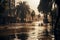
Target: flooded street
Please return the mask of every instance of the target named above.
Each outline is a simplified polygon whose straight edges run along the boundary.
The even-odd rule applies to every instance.
[[[50,32],[46,31],[47,28],[44,26],[43,25],[40,25],[42,23],[42,21],[39,21],[39,22],[33,22],[32,24],[34,24],[33,26],[27,26],[25,24],[23,24],[24,26],[14,26],[14,27],[9,27],[7,29],[10,29],[12,32],[10,32],[11,33],[7,32],[5,33],[7,35],[8,34],[8,36],[6,36],[7,37],[6,40],[54,40],[53,35]],[[50,28],[48,28],[49,30],[50,31]],[[14,29],[13,31],[12,29]],[[4,33],[4,32],[3,33]],[[9,34],[8,34],[9,33]]]
[[[47,1],[43,0],[1,0],[0,3],[0,40],[53,40],[60,39],[60,17],[59,19],[60,15],[59,17],[60,10],[59,12],[60,9],[60,6],[58,2],[60,1],[52,0],[45,0]]]

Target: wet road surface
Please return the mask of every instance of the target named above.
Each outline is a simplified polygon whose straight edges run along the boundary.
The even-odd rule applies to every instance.
[[[22,24],[25,26],[15,26],[9,27],[6,29],[0,29],[0,39],[4,40],[54,40],[53,34],[52,36],[47,30],[46,32],[46,27],[45,26],[41,26],[39,25],[43,22],[41,21],[39,22],[35,22],[31,23],[35,25],[31,26],[30,27],[31,24],[27,26],[28,25]],[[48,27],[48,29],[49,29],[49,28]],[[3,30],[3,31],[2,32],[2,30]],[[2,37],[2,35],[3,35],[3,36]],[[3,39],[3,38],[4,38],[5,39]]]

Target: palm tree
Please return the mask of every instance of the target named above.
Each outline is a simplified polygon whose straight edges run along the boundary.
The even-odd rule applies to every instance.
[[[26,17],[27,12],[29,15],[30,11],[29,5],[26,4],[26,2],[20,2],[17,8],[17,13],[21,19],[21,23],[22,22],[26,21],[24,20]]]

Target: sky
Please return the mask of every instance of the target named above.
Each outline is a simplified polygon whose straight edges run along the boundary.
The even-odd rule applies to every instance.
[[[17,5],[18,3],[16,2],[25,1],[26,1],[30,7],[32,9],[37,13],[35,14],[39,14],[37,7],[38,7],[40,0],[15,0],[15,4]]]

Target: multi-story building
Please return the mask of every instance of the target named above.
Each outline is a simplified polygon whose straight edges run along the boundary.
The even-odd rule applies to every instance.
[[[9,24],[11,22],[12,23],[14,21],[15,22],[16,20],[15,20],[15,0],[2,0],[0,2],[1,5],[2,5],[2,7],[4,7],[5,10],[4,10],[4,12],[2,11],[3,13],[1,13],[2,14],[2,17],[0,17],[1,20],[0,20],[0,24]],[[8,20],[8,21],[7,21]],[[15,20],[15,21],[14,20]]]
[[[6,10],[5,14],[7,15],[8,13],[8,16],[14,16],[15,12],[15,0],[4,0],[6,1],[5,5],[6,3]]]

